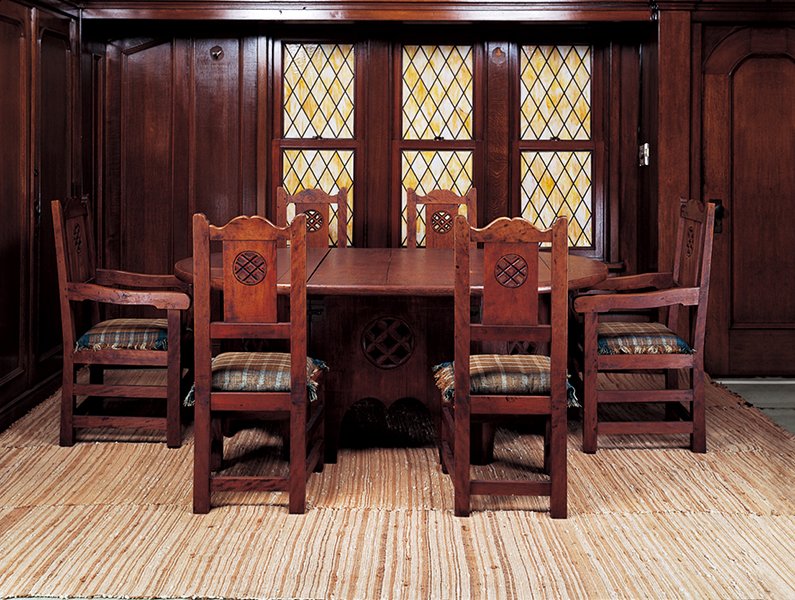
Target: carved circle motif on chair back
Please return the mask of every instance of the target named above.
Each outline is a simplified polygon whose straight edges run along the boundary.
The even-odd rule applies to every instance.
[[[72,234],[73,236],[73,241],[75,252],[78,254],[80,254],[82,250],[82,233],[81,228],[79,223],[75,223]]]
[[[524,284],[527,278],[528,266],[524,258],[515,254],[509,254],[501,257],[495,265],[494,272],[495,278],[500,285],[507,288],[517,288]]]
[[[367,359],[378,368],[389,369],[397,367],[403,364],[410,358],[415,346],[415,337],[409,325],[402,319],[391,316],[376,318],[364,328],[361,340],[362,351]]]
[[[309,209],[305,211],[306,219],[306,228],[308,232],[312,233],[320,231],[324,221],[323,216],[320,212],[314,209]]]
[[[431,215],[431,226],[434,231],[439,234],[444,234],[448,233],[452,230],[453,218],[449,212],[445,210],[438,210]]]
[[[242,251],[235,257],[233,265],[233,273],[235,278],[242,284],[252,286],[261,283],[265,278],[267,270],[267,265],[263,256],[257,252],[253,251]]]

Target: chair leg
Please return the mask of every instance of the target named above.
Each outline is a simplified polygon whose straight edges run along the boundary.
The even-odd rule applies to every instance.
[[[551,470],[552,466],[551,462],[551,450],[552,420],[550,416],[545,419],[544,448],[544,461],[543,470],[547,475],[551,474]]]
[[[306,482],[307,478],[306,465],[306,406],[293,404],[290,414],[290,453],[289,476],[289,514],[301,514],[305,512],[306,498]]]
[[[597,337],[596,333],[597,327],[597,317],[595,313],[587,313],[585,317],[584,350],[584,362],[583,367],[584,383],[583,406],[583,451],[587,453],[593,453],[597,452],[598,421]]]
[[[555,410],[550,417],[550,436],[549,446],[551,487],[550,496],[550,517],[557,519],[567,517],[567,422],[566,407],[559,410]]]
[[[222,420],[218,418],[212,418],[210,425],[210,460],[209,465],[210,471],[220,471],[223,467],[224,434]]]
[[[693,399],[691,410],[691,414],[693,423],[693,431],[690,437],[691,447],[691,451],[699,453],[705,453],[707,449],[706,436],[705,392],[704,374],[702,369],[693,369],[692,375]]]
[[[210,509],[210,486],[211,436],[211,428],[208,402],[203,406],[197,397],[195,408],[194,441],[194,469],[193,492],[193,512],[197,514],[207,514]]]
[[[74,365],[72,361],[69,357],[65,356],[63,365],[62,384],[61,407],[60,434],[59,442],[61,446],[74,446],[74,434],[73,417],[75,405],[75,401],[73,393],[74,377]]]
[[[456,406],[454,410],[454,456],[453,463],[454,503],[454,515],[461,517],[468,517],[470,512],[470,428],[470,414],[469,407]],[[461,406],[467,401],[460,402]]]
[[[169,311],[169,357],[167,371],[166,426],[166,442],[168,448],[177,448],[181,446],[181,403],[180,390],[181,376],[180,337],[179,322],[180,316],[178,311]],[[176,323],[172,325],[172,312],[176,314]]]

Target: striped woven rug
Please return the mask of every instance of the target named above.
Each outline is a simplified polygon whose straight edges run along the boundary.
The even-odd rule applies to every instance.
[[[460,520],[452,515],[452,485],[439,469],[434,447],[342,449],[338,462],[310,479],[307,514],[288,516],[285,495],[274,493],[215,497],[216,508],[203,517],[191,514],[192,435],[189,429],[182,449],[170,450],[154,436],[95,431],[71,448],[57,446],[58,400],[57,394],[0,435],[0,597],[117,598],[320,598],[361,599],[394,598],[795,598],[795,439],[738,397],[715,385],[708,387],[709,453],[700,456],[687,450],[685,436],[603,438],[597,455],[581,453],[579,423],[572,423],[569,440],[569,519],[550,520],[545,499],[475,498],[472,517]],[[242,468],[280,468],[278,439],[260,430],[245,430],[228,445]],[[511,470],[540,460],[540,440],[521,430],[499,430],[497,462],[487,470]],[[263,451],[253,450],[260,441],[270,445]]]

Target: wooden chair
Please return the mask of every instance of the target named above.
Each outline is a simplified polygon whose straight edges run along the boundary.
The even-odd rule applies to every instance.
[[[583,365],[584,394],[583,449],[590,454],[596,452],[598,434],[690,434],[690,446],[693,452],[706,452],[706,431],[704,397],[704,344],[713,236],[715,204],[682,199],[673,271],[610,278],[575,300],[573,308],[584,316]],[[599,390],[598,376],[599,372],[650,371],[665,370],[667,389]],[[608,421],[599,419],[599,405],[618,403],[666,403],[666,421]],[[660,322],[603,321],[602,316],[612,311],[635,311],[643,309],[663,309],[668,315]],[[687,389],[680,389],[679,374],[683,369],[688,380]],[[683,319],[682,308],[688,308],[688,318]],[[690,333],[680,338],[681,329],[688,329]]]
[[[277,227],[262,217],[237,217],[221,227],[211,225],[205,215],[197,214],[193,217],[195,325],[195,445],[193,509],[195,513],[208,513],[212,491],[288,491],[290,513],[302,513],[305,509],[306,481],[312,470],[321,470],[323,466],[323,403],[317,385],[324,365],[307,357],[306,256],[306,217],[300,213],[288,228]],[[289,473],[287,477],[223,475],[223,438],[220,434],[222,419],[228,418],[289,420]],[[221,243],[223,270],[223,317],[221,321],[211,319],[210,241]],[[288,340],[290,352],[222,352],[213,357],[214,341],[235,340]],[[277,246],[288,238],[290,242],[289,256],[290,266],[289,321],[279,321],[277,313],[277,278],[280,271],[279,254],[285,259],[286,249],[277,251]]]
[[[329,246],[329,227],[332,215],[332,205],[337,204],[337,237],[336,246],[341,247],[347,247],[347,188],[341,188],[335,195],[330,195],[319,189],[309,189],[303,190],[293,195],[289,195],[281,185],[277,190],[277,224],[282,227],[287,225],[287,206],[292,203],[296,206],[296,214],[302,213],[306,215],[307,239],[307,246],[324,248]]]
[[[413,188],[407,188],[407,247],[412,248],[417,247],[417,223],[419,206],[425,206],[426,230],[425,248],[454,248],[454,238],[452,234],[454,217],[458,214],[461,206],[467,206],[467,218],[472,224],[477,224],[477,196],[475,188],[471,188],[465,196],[458,196],[449,190],[438,189],[430,191],[426,196],[418,196]]]
[[[181,351],[182,317],[190,305],[190,297],[182,291],[189,287],[172,275],[150,275],[97,268],[94,252],[93,228],[87,198],[69,198],[63,204],[58,199],[51,202],[54,228],[63,336],[63,373],[60,436],[61,446],[73,446],[76,429],[97,427],[155,429],[165,431],[168,448],[181,445],[181,385],[184,359]],[[97,414],[92,407],[108,396],[135,399],[152,398],[165,400],[165,417]],[[112,367],[158,368],[167,370],[166,385],[104,384],[104,369]],[[164,311],[166,318],[150,319],[113,319],[101,321],[99,307],[99,305],[148,306]],[[82,301],[91,301],[90,328],[78,329],[85,319]],[[77,370],[82,366],[90,366],[90,383],[78,383]],[[81,403],[77,405],[77,396],[88,396]]]
[[[565,519],[567,512],[567,390],[566,373],[567,349],[567,221],[560,217],[549,230],[540,231],[523,219],[499,218],[482,229],[472,228],[462,215],[455,217],[455,362],[436,367],[435,377],[442,394],[441,457],[443,470],[451,474],[455,491],[455,515],[469,515],[471,495],[550,495],[550,516]],[[550,477],[545,481],[471,479],[470,455],[473,421],[514,418],[528,415],[545,416],[544,470]],[[551,324],[540,324],[538,281],[539,243],[551,243]],[[482,292],[480,323],[471,323],[470,255],[472,242],[484,244],[484,283]],[[546,355],[510,355],[506,353],[508,342],[527,341],[550,349]],[[489,354],[472,354],[471,343],[482,344]]]

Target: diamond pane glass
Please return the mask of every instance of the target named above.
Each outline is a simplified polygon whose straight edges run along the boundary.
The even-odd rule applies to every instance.
[[[522,46],[520,57],[520,131],[522,140],[588,140],[591,136],[591,50],[589,46]]]
[[[294,194],[304,189],[318,188],[330,194],[338,192],[340,188],[346,187],[348,204],[347,245],[352,245],[352,237],[354,194],[353,182],[354,162],[354,150],[283,150],[283,186],[288,194]],[[337,245],[337,220],[336,209],[333,205],[329,228],[330,244]],[[289,222],[295,215],[295,205],[291,203],[287,208],[287,217]]]
[[[472,140],[473,100],[473,52],[471,46],[425,46],[413,45],[403,47],[402,64],[402,139],[411,140],[444,139],[449,140]]]
[[[472,185],[472,171],[473,151],[429,151],[407,150],[402,152],[401,172],[403,193],[401,203],[401,245],[405,247],[407,239],[407,204],[405,189],[411,187],[420,195],[425,195],[433,189],[448,189],[459,195],[467,194]],[[418,211],[417,226],[417,244],[424,247],[426,226],[425,207],[421,206]],[[462,214],[466,214],[466,207],[462,207]]]
[[[525,151],[521,153],[521,216],[536,225],[545,228],[549,227],[558,215],[568,216],[569,222],[568,234],[570,246],[588,247],[593,245],[593,238],[591,168],[592,157],[590,151],[556,152]]]
[[[330,139],[354,137],[354,84],[355,66],[353,45],[321,44],[285,44],[284,49],[283,87],[284,93],[283,108],[284,138],[323,138]]]

